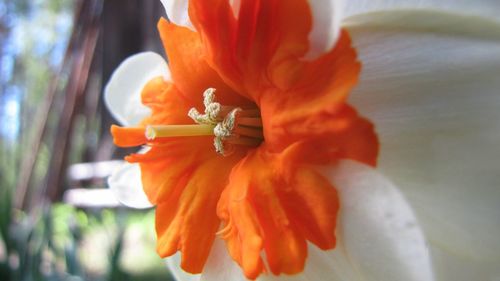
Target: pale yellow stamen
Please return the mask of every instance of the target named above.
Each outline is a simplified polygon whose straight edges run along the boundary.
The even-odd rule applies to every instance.
[[[205,110],[203,114],[193,107],[189,110],[188,115],[198,125],[151,125],[146,128],[145,135],[148,140],[154,140],[155,138],[172,137],[207,136],[214,136],[214,145],[217,152],[223,155],[227,155],[231,153],[233,145],[258,146],[263,141],[262,122],[259,109],[242,109],[238,107],[223,106],[215,101],[215,89],[209,88],[203,93]]]

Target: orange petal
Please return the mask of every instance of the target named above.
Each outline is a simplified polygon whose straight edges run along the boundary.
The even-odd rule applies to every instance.
[[[169,65],[174,83],[181,93],[191,102],[192,106],[202,107],[203,93],[207,88],[213,88],[217,89],[217,100],[226,105],[236,105],[241,106],[249,103],[249,101],[241,96],[232,89],[226,85],[215,71],[205,62],[204,49],[201,40],[198,34],[186,28],[178,26],[169,23],[165,20],[161,19],[158,24],[160,35],[169,59]]]
[[[230,254],[241,266],[247,278],[255,279],[264,269],[261,251],[265,251],[270,271],[277,275],[283,273],[290,274],[297,273],[303,270],[307,253],[307,239],[324,249],[332,249],[335,245],[335,230],[338,205],[337,194],[331,185],[323,177],[316,173],[305,163],[287,161],[289,153],[295,153],[291,150],[278,154],[269,153],[264,145],[251,153],[235,167],[231,173],[229,183],[222,195],[218,205],[218,214],[227,227],[220,233],[227,243]]]
[[[168,200],[177,188],[183,188],[185,184],[184,177],[188,177],[201,163],[213,157],[218,157],[213,148],[213,139],[209,137],[207,138],[187,138],[171,140],[160,146],[153,146],[149,151],[144,154],[135,154],[127,157],[126,160],[130,162],[136,162],[140,164],[142,181],[144,190],[150,201],[155,204]]]
[[[333,234],[335,230],[337,218],[337,213],[339,206],[337,198],[337,193],[327,180],[320,176],[310,168],[303,167],[294,172],[293,176],[290,180],[290,188],[280,191],[280,197],[287,212],[300,232],[305,238],[324,250],[335,248],[336,240]]]
[[[331,113],[322,113],[305,117],[303,120],[298,120],[294,123],[274,124],[273,130],[270,134],[266,135],[266,145],[275,152],[287,149],[291,152],[287,153],[288,161],[300,161],[324,165],[342,158],[346,158],[356,160],[374,166],[376,162],[379,150],[378,138],[374,129],[373,124],[366,119],[360,117],[354,109],[348,105],[344,104]]]
[[[338,115],[344,120],[343,115],[345,100],[357,81],[361,65],[356,60],[356,54],[350,43],[350,39],[346,32],[342,32],[338,42],[334,50],[315,61],[308,63],[296,85],[286,91],[268,90],[264,93],[260,103],[265,132],[266,141],[271,144],[277,145],[284,140],[283,135],[289,133],[295,135],[294,131],[302,131],[301,138],[319,136],[325,132],[340,127],[341,121],[337,120]]]
[[[205,48],[200,49],[202,55],[207,59],[207,63],[219,73],[224,81],[234,89],[241,93],[246,93],[239,78],[242,75],[236,63],[235,50],[235,45],[236,23],[230,6],[227,0],[215,0],[213,1],[190,1],[189,6],[189,15],[194,25],[200,33]],[[238,77],[236,80],[234,77]]]
[[[181,267],[186,271],[192,273],[200,273],[202,270],[208,256],[220,222],[216,214],[216,206],[221,192],[225,185],[230,170],[240,156],[225,157],[217,157],[203,163],[186,176],[187,184],[179,190],[173,192],[168,200],[163,201],[157,206],[156,221],[156,227],[158,238],[157,250],[161,257],[170,256],[178,250],[182,253]]]
[[[132,147],[141,145],[147,142],[145,135],[145,129],[141,127],[127,128],[129,127],[120,127],[113,124],[110,129],[111,134],[113,137],[114,144],[121,147]]]
[[[262,1],[242,0],[239,16],[235,18],[227,0],[208,1],[198,0],[191,0],[189,8],[190,18],[197,29],[201,34],[207,49],[206,53],[209,64],[216,69],[223,79],[232,86],[245,91],[257,102],[261,93],[260,89],[274,86],[275,82],[279,80],[292,80],[298,77],[296,70],[301,70],[299,60],[306,52],[308,48],[308,35],[312,24],[310,9],[307,1],[303,0],[278,1],[274,0]],[[288,70],[289,75],[285,77],[280,77],[275,81],[273,76],[274,68],[278,67]]]
[[[176,86],[169,82],[164,81],[162,77],[157,77],[148,82],[142,90],[141,95],[142,103],[152,109],[152,115],[141,122],[144,125],[155,125],[162,124],[160,125],[175,124],[193,124],[193,120],[188,117],[187,113],[194,105],[191,101],[182,95]],[[200,94],[200,100],[202,100],[202,96]]]
[[[111,128],[111,133],[117,146],[126,147],[130,147],[142,145],[148,143],[161,143],[172,140],[158,139],[151,141],[145,137],[145,127],[148,125],[167,124],[193,124],[193,121],[186,114],[193,105],[185,98],[181,95],[175,86],[168,82],[164,81],[162,77],[157,77],[148,82],[143,89],[141,96],[143,104],[151,108],[152,112],[150,116],[141,121],[140,127],[134,128],[126,128],[113,125]]]

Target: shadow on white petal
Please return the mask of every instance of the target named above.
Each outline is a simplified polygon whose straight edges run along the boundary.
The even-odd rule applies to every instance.
[[[233,261],[228,252],[225,242],[221,239],[217,237],[215,241],[200,279],[202,281],[215,281],[224,280],[239,281],[243,281],[247,280],[244,276],[241,269],[236,262]]]
[[[128,58],[120,64],[114,72],[104,90],[104,100],[108,109],[116,120],[123,125],[135,125],[150,114],[150,110],[141,103],[141,93],[144,86],[150,79],[161,76],[166,80],[170,80],[170,74],[168,66],[163,58],[158,54],[151,52],[145,52],[134,55]]]
[[[108,183],[109,187],[119,202],[129,207],[136,208],[148,208],[153,206],[147,198],[143,190],[141,179],[141,172],[138,164],[132,164],[125,162],[116,169],[108,179]]]
[[[427,281],[434,280],[430,256],[427,245],[419,224],[411,208],[408,203],[396,187],[376,170],[366,165],[349,160],[342,160],[334,167],[321,171],[334,185],[338,190],[341,204],[340,221],[337,233],[354,268],[360,275],[360,280],[409,281]]]
[[[295,275],[282,275],[278,276],[263,274],[256,281],[322,281],[326,280],[331,281],[340,281],[344,280],[355,281],[360,281],[359,274],[355,272],[352,265],[342,250],[340,245],[333,251],[322,251],[315,246],[310,244],[308,246],[308,257],[305,269],[303,273]],[[208,260],[201,276],[201,281],[216,281],[220,280],[243,281],[247,280],[243,274],[241,269],[235,261],[230,257],[226,246],[223,240],[216,238]],[[174,261],[170,262],[174,265]]]
[[[221,280],[240,281],[244,281],[248,280],[244,276],[240,268],[230,257],[225,243],[222,239],[216,238],[207,261],[204,267],[202,274],[190,274],[182,270],[180,266],[181,264],[181,253],[179,252],[165,260],[169,269],[178,281],[217,281]]]
[[[165,10],[167,16],[170,21],[177,25],[186,27],[194,31],[194,28],[190,20],[188,12],[189,0],[161,0],[162,5],[164,6]]]
[[[476,264],[500,262],[500,137],[500,78],[500,24],[475,18],[438,13],[422,12],[368,14],[364,19],[358,16],[357,24],[348,27],[363,65],[360,83],[351,96],[351,101],[361,114],[373,121],[380,138],[381,148],[379,167],[401,190],[415,211],[431,245],[470,261],[468,268],[474,273]]]
[[[432,250],[433,262],[437,280],[442,281],[466,281],[477,280],[500,281],[500,269],[498,261],[483,261],[473,260],[459,256],[453,253],[451,253],[436,246],[432,246]]]
[[[331,281],[342,281],[346,280],[351,281],[376,281],[372,279],[363,279],[358,271],[354,268],[352,263],[348,258],[340,242],[334,250],[324,251],[311,244],[308,244],[308,255],[305,268],[302,273],[294,275],[282,275],[278,276],[268,275],[264,275],[257,280],[259,281],[322,281],[326,280]]]
[[[312,60],[331,50],[334,46],[338,38],[340,32],[344,2],[343,0],[310,0],[309,3],[312,14],[312,29],[309,34],[309,42],[310,44],[308,52],[305,56],[305,59]]]

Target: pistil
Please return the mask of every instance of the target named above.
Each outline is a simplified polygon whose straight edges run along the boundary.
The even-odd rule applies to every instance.
[[[159,137],[171,137],[204,136],[210,136],[214,135],[213,129],[214,131],[215,126],[211,125],[205,125],[151,125],[146,127],[145,135],[148,140],[153,140]]]
[[[159,138],[178,137],[214,136],[214,142],[215,150],[222,155],[229,155],[234,145],[253,146],[257,146],[261,144],[264,138],[262,127],[263,125],[259,110],[255,108],[245,109],[229,106],[223,106],[215,101],[215,89],[210,88],[203,93],[204,99],[205,111],[202,115],[194,108],[189,110],[188,115],[197,124],[187,125],[151,125],[147,126],[144,133],[149,142]]]

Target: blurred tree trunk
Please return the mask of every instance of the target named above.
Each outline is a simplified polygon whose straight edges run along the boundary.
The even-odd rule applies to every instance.
[[[103,63],[102,74],[102,80],[104,84],[108,81],[111,75],[121,62],[131,55],[144,51],[153,51],[163,55],[164,53],[156,26],[158,21],[165,13],[160,1],[151,1],[133,0],[129,1],[115,0],[106,0],[104,4],[103,17],[103,36],[101,37],[102,59]],[[122,150],[116,151],[109,133],[109,127],[117,122],[111,116],[105,107],[103,101],[103,97],[101,94],[100,109],[103,117],[99,147],[93,160],[98,161],[109,159],[113,157],[121,158],[130,151]]]
[[[91,162],[119,158],[131,151],[119,150],[113,145],[109,130],[110,125],[116,122],[104,106],[102,92],[112,73],[125,58],[142,51],[152,51],[163,54],[163,52],[156,25],[160,17],[164,15],[164,10],[159,1],[125,0],[80,0],[81,8],[75,15],[75,24],[68,48],[68,58],[61,69],[62,80],[67,81],[63,88],[53,87],[47,97],[53,96],[57,102],[49,104],[50,114],[56,116],[56,125],[47,126],[51,118],[41,121],[40,136],[32,147],[33,149],[27,165],[21,166],[21,173],[26,176],[21,180],[25,191],[18,195],[19,206],[29,209],[47,198],[51,201],[59,201],[68,186],[66,176],[67,166],[73,162]],[[51,152],[48,171],[44,182],[33,182],[33,171],[37,161],[38,149],[41,143],[47,144]],[[51,135],[55,126],[55,137]],[[53,77],[57,82],[60,77]]]

